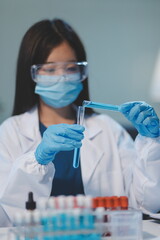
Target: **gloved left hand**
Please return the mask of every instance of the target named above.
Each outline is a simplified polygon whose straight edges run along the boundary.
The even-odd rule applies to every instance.
[[[144,102],[140,102],[134,101],[136,102],[128,102],[121,105],[119,109],[128,120],[131,121],[134,126],[142,136],[150,137],[151,138],[155,138],[159,136],[159,119],[155,111],[151,106]]]
[[[82,145],[82,139],[84,138],[84,134],[83,133],[85,129],[84,127],[78,124],[64,124],[60,123],[62,124],[55,124],[48,127],[44,133],[43,136],[41,143],[38,146],[35,152],[35,157],[39,164],[44,165],[45,165],[54,160],[56,154],[61,151],[68,151],[72,150],[76,148],[80,148]]]

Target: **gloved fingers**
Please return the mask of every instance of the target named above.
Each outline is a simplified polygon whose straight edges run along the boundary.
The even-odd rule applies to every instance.
[[[147,138],[150,134],[148,130],[145,125],[141,124],[136,125],[136,123],[134,126],[137,130],[139,133],[140,134],[143,136],[147,136]]]
[[[128,116],[128,114],[132,108],[136,105],[140,105],[144,103],[145,102],[132,101],[134,102],[128,102],[121,104],[119,109],[121,113],[122,111],[123,114],[127,114]]]
[[[84,132],[85,128],[85,127],[79,124],[67,124],[69,128],[77,132]]]
[[[139,132],[142,136],[153,138],[155,138],[159,136],[159,128],[157,128],[157,127],[153,129],[153,127],[151,130],[149,126],[146,127],[142,126]]]
[[[158,137],[159,135],[159,119],[156,113],[152,107],[146,103],[145,102],[141,102],[135,101],[137,102],[128,102],[121,105],[119,109],[127,119],[131,121],[134,126],[142,136],[151,137],[151,138]]]
[[[76,148],[80,148],[82,146],[82,142],[72,142],[74,143],[68,142],[70,143],[61,144],[63,143],[57,144],[59,143],[55,143],[53,147],[53,150],[57,152],[62,151],[68,151],[72,150]]]
[[[79,132],[78,130],[78,132],[71,129],[66,129],[63,131],[61,131],[56,134],[56,136],[63,136],[63,137],[77,140],[81,140],[85,137],[84,136],[83,132]]]
[[[149,117],[145,119],[143,123],[146,127],[149,132],[154,136],[152,137],[158,137],[159,135],[159,120],[158,118],[154,116],[155,117]]]
[[[56,124],[58,125],[53,125],[49,126],[47,130],[45,131],[45,135],[55,135],[66,136],[66,137],[74,135],[72,136],[75,138],[81,139],[83,136],[83,132],[85,129],[82,125],[74,124],[73,125],[67,124]]]
[[[55,133],[64,132],[70,129],[71,130],[76,132],[80,132],[80,133],[84,131],[85,130],[84,126],[77,124],[59,124],[55,125],[52,125],[47,128],[51,131],[54,131]]]
[[[80,141],[78,142],[74,141],[70,141],[63,143],[63,141],[59,142],[53,142],[51,145],[51,142],[48,146],[47,144],[47,147],[44,152],[49,155],[56,152],[63,151],[68,151],[72,150],[76,148],[80,148],[82,146],[82,142]]]
[[[68,139],[76,140],[78,141],[83,139],[84,137],[84,136],[83,132],[77,132],[73,130],[70,129],[66,129],[62,131],[61,130],[60,128],[58,132],[46,131],[48,130],[46,130],[43,136],[43,139],[48,141],[49,142],[54,142],[55,140],[56,139],[62,137],[65,139],[69,138]]]
[[[82,146],[82,142],[81,141],[77,141],[75,140],[69,139],[59,136],[60,137],[55,137],[54,141],[50,141],[49,139],[43,139],[41,143],[38,146],[35,153],[36,158],[38,162],[42,164],[46,164],[53,160],[56,153],[60,151],[68,151],[72,150],[76,148],[80,148]]]
[[[63,150],[61,149],[65,147],[65,148],[69,148],[67,147],[71,148],[72,148],[72,149],[81,147],[82,143],[81,144],[81,139],[79,140],[71,138],[67,138],[62,136],[55,136],[54,139],[52,147],[53,145],[54,147],[57,146],[59,150]],[[66,144],[66,147],[65,146]]]
[[[125,106],[123,109],[123,113],[127,119],[131,121],[132,123],[136,123],[138,124],[142,122],[146,117],[152,115],[152,110],[151,106],[150,106],[144,102],[132,102],[131,104],[129,102],[128,105],[126,104],[124,104]]]
[[[159,119],[155,116],[149,116],[145,118],[143,122],[143,124],[147,126],[147,125],[153,127],[158,126],[159,128]]]
[[[137,124],[139,124],[144,123],[145,119],[152,116],[152,112],[151,109],[147,109],[147,111],[145,107],[144,110],[143,110],[138,113],[138,110],[136,115],[135,113],[135,117],[134,115],[132,122],[133,121]]]
[[[82,136],[78,138],[77,137],[75,138],[72,136],[71,135],[67,137],[62,136],[58,135],[50,135],[49,137],[44,136],[43,141],[42,139],[43,145],[44,147],[50,151],[53,151],[53,147],[54,149],[54,151],[60,151],[62,150],[62,146],[63,148],[65,144],[67,148],[68,144],[69,145],[73,148],[71,149],[81,147],[81,141],[84,137]]]
[[[147,117],[142,123],[133,125],[135,126],[135,127],[142,136],[144,136],[154,138],[159,136],[159,119],[156,117],[150,116],[152,117]]]

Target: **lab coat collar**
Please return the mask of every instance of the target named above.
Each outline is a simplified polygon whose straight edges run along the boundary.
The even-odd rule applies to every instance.
[[[84,120],[83,125],[85,128],[85,136],[90,139],[94,138],[101,130],[102,132],[102,128],[99,125],[94,122],[94,125],[93,122],[91,119],[91,116],[93,118],[92,119],[97,116],[97,113],[93,113],[92,115],[93,116],[85,114],[85,111],[84,114]],[[78,110],[78,106],[74,104],[72,104],[73,109],[77,112]]]
[[[25,113],[21,115],[20,124],[20,125],[24,127],[19,128],[21,129],[21,133],[25,138],[26,136],[28,140],[29,139],[33,141],[34,141],[36,137],[40,138],[39,125],[38,113],[38,109],[36,105],[35,107],[33,107],[30,111],[26,112]]]
[[[39,131],[39,122],[38,111],[38,107],[36,106],[29,111],[21,115],[20,123],[21,124],[19,125],[24,127],[19,129],[23,129],[21,131],[22,135],[23,135],[32,140],[34,140],[36,136],[40,134]],[[91,120],[98,115],[97,114],[93,114],[92,117],[85,115],[84,120],[85,133],[85,137],[91,139],[95,137],[96,135],[102,131],[102,129],[95,121]]]
[[[97,114],[93,114],[92,116],[86,116],[84,121],[85,133],[85,137],[89,139],[93,139],[95,136],[101,132],[102,132],[102,127],[96,122],[98,121],[94,121],[94,118],[98,117],[97,116]]]

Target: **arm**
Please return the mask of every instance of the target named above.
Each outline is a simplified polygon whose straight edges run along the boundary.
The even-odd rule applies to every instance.
[[[0,200],[1,206],[6,214],[6,219],[8,218],[13,222],[13,216],[16,210],[24,210],[25,206],[25,202],[27,198],[28,192],[32,191],[34,193],[34,197],[35,201],[40,197],[49,197],[50,195],[54,173],[54,166],[52,162],[54,159],[55,154],[59,151],[74,149],[76,147],[80,147],[83,136],[82,131],[84,131],[83,127],[79,125],[74,125],[72,126],[67,124],[65,125],[61,124],[48,127],[40,144],[38,145],[35,140],[31,140],[34,142],[25,142],[21,137],[18,130],[14,124],[6,124],[0,127],[0,146],[1,150],[0,155],[0,162],[2,169],[0,176],[0,182],[3,187],[0,193]],[[27,145],[27,150],[24,150],[24,143],[26,147]],[[32,145],[29,150],[28,149],[28,145]]]
[[[8,121],[0,126],[0,165],[0,183],[1,187],[0,194],[0,208],[1,212],[0,225],[1,227],[7,226],[12,224],[13,216],[17,208],[19,211],[24,210],[28,192],[33,191],[36,200],[41,196],[50,196],[52,181],[54,173],[54,165],[51,163],[46,166],[40,165],[35,159],[34,152],[36,143],[29,140],[25,141],[20,139],[19,132],[15,127],[13,122]],[[29,144],[32,145],[31,149],[26,152],[23,148],[24,146],[24,142],[27,148]]]
[[[159,120],[157,114],[151,106],[144,102],[130,102],[121,105],[121,111],[127,119],[131,121],[134,126],[135,126],[139,133],[136,139],[135,144],[136,149],[138,158],[135,163],[135,167],[133,173],[133,186],[136,199],[137,199],[138,205],[147,210],[152,212],[156,212],[160,210],[160,205],[159,201],[160,195],[160,153]]]
[[[160,200],[159,202],[160,196],[160,137],[156,138],[153,139],[144,137],[139,135],[136,139],[135,144],[137,152],[139,157],[138,161],[136,161],[136,170],[134,173],[134,184],[135,188],[134,192],[139,204],[142,208],[142,209],[155,213],[159,211],[160,209]],[[138,188],[135,186],[139,186]],[[141,181],[138,180],[141,179]]]

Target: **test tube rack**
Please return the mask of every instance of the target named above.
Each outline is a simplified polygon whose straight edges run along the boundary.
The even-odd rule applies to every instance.
[[[31,211],[27,211],[22,214],[17,214],[15,217],[15,227],[11,229],[10,234],[14,235],[16,240],[87,240],[99,240],[103,239],[120,240],[140,240],[142,233],[142,215],[140,211],[128,208],[127,204],[128,202],[126,197],[102,197],[92,198],[89,196],[83,196],[82,195],[75,197],[71,196],[67,197],[62,196],[58,197],[51,197],[48,199],[41,199],[38,204],[38,209]]]

